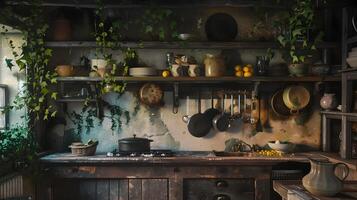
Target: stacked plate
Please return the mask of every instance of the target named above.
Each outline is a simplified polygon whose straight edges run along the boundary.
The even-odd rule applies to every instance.
[[[353,47],[351,51],[350,51],[346,60],[347,62],[350,66],[350,67],[355,68],[357,68],[357,47],[354,48]]]
[[[156,76],[157,74],[157,70],[155,68],[147,67],[133,67],[129,69],[129,75],[135,77],[139,77],[152,76]]]

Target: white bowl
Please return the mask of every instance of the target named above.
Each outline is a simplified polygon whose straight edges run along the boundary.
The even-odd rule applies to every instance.
[[[294,144],[288,142],[286,143],[282,143],[268,142],[268,145],[271,149],[284,152],[288,152],[292,151],[295,146]]]
[[[184,41],[189,40],[193,38],[193,35],[188,33],[183,33],[178,35],[179,39],[180,39]]]
[[[349,67],[356,68],[357,66],[357,57],[350,57],[346,59],[347,63],[351,66]]]
[[[155,68],[147,67],[131,67],[133,68],[129,68],[129,75],[136,77],[155,76],[157,75],[157,70]]]

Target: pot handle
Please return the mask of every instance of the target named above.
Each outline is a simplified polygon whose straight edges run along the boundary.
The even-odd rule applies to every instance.
[[[353,16],[352,19],[352,25],[355,31],[357,32],[357,27],[355,21],[355,16]]]
[[[299,110],[290,110],[290,114],[294,115],[298,115],[299,114]]]
[[[334,172],[336,168],[341,165],[342,167],[343,165],[343,176],[341,180],[338,176],[338,178],[342,181],[343,181],[348,177],[349,173],[349,167],[344,163],[336,163],[334,166]]]

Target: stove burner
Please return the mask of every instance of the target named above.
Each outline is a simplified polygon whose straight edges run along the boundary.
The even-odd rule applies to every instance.
[[[152,150],[149,152],[115,152],[117,151],[109,152],[107,153],[107,157],[170,157],[174,156],[174,152],[173,152],[170,150]]]

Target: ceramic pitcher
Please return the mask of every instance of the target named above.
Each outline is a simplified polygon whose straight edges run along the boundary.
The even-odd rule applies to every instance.
[[[311,167],[310,173],[305,176],[302,181],[304,186],[307,190],[313,194],[317,195],[326,196],[334,196],[342,190],[343,186],[343,180],[348,176],[349,170],[348,166],[343,163],[333,163],[326,161],[318,161],[310,159]],[[343,175],[342,179],[341,179],[335,175],[335,170],[337,166],[343,166]]]

